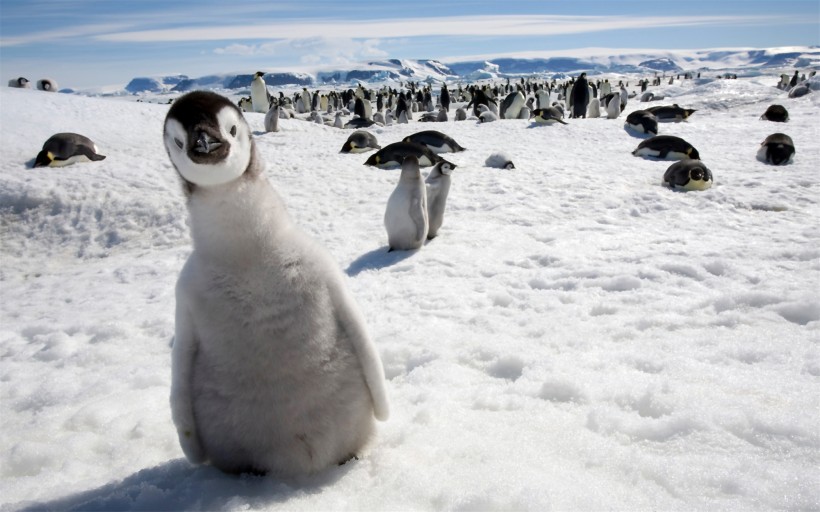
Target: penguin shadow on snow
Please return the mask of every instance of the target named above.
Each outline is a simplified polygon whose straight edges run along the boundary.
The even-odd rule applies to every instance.
[[[238,498],[255,508],[286,502],[294,498],[320,492],[325,487],[333,485],[350,471],[354,464],[350,463],[329,469],[318,474],[293,480],[278,480],[272,477],[246,474],[238,475],[229,475],[211,466],[193,466],[183,459],[176,459],[154,467],[141,470],[120,481],[110,483],[94,489],[45,502],[28,501],[17,504],[18,510],[26,512],[43,511],[119,511],[142,510],[218,510],[238,507],[233,501]]]
[[[408,258],[421,249],[409,250],[401,250],[389,251],[389,246],[383,246],[379,248],[368,252],[359,257],[351,263],[345,271],[349,276],[353,277],[366,270],[375,270],[394,265]],[[424,245],[430,242],[428,239]]]

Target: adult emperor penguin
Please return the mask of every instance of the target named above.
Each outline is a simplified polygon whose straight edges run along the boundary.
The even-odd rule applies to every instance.
[[[556,123],[569,124],[562,120],[563,114],[557,107],[546,107],[548,108],[537,109],[532,112],[534,121],[539,124],[546,124],[550,125]]]
[[[663,183],[673,189],[688,190],[705,190],[711,187],[713,183],[713,179],[711,171],[699,160],[695,159],[686,159],[673,163],[665,172],[663,179]]]
[[[345,153],[360,153],[370,151],[374,149],[381,149],[381,146],[379,145],[375,136],[366,130],[356,130],[351,134],[343,145],[340,152]]]
[[[426,167],[434,165],[444,159],[425,146],[419,143],[403,141],[389,144],[370,156],[364,164],[365,165],[375,166],[383,169],[399,167],[408,156],[416,157],[417,165],[422,167]]]
[[[193,249],[177,281],[175,331],[172,351],[171,412],[183,452],[193,464],[209,463],[228,473],[263,472],[282,477],[310,474],[346,461],[360,452],[374,433],[376,419],[385,420],[389,414],[382,363],[359,310],[335,260],[292,222],[281,199],[267,179],[249,127],[240,111],[225,98],[212,92],[194,91],[177,99],[167,113],[163,136],[167,154],[186,187]]]
[[[405,157],[401,165],[401,174],[397,185],[388,200],[384,218],[384,223],[388,236],[389,252],[395,250],[412,250],[420,248],[426,239],[429,230],[426,188],[421,176],[418,159],[413,155]]]
[[[518,119],[521,109],[525,104],[525,99],[523,94],[518,90],[507,95],[500,107],[500,119]]]
[[[765,112],[761,115],[760,119],[763,119],[774,122],[788,122],[789,118],[788,111],[781,105],[777,104],[773,104],[768,107]]]
[[[677,104],[673,104],[672,106],[665,105],[652,107],[645,109],[647,111],[651,113],[660,121],[666,121],[679,122],[688,119],[697,110],[693,109],[686,109],[681,107]]]
[[[54,134],[45,142],[41,150],[35,158],[34,167],[60,167],[72,164],[78,162],[99,161],[105,159],[106,156],[99,154],[96,146],[89,138],[79,134],[67,132]]]
[[[270,107],[270,95],[263,77],[265,73],[261,71],[255,72],[255,74],[250,86],[252,107],[254,112],[265,113],[269,111]]]
[[[627,127],[640,133],[656,135],[658,134],[658,122],[655,116],[651,113],[644,110],[637,110],[632,112],[627,116],[625,124]]]
[[[784,165],[789,163],[792,159],[795,153],[795,147],[792,139],[788,135],[781,133],[775,133],[770,135],[762,142],[757,154],[757,158],[761,161],[775,165]]]
[[[683,139],[675,136],[665,135],[658,135],[642,141],[632,153],[634,156],[647,157],[676,160],[689,159],[700,159],[698,151],[690,144]]]
[[[48,92],[57,92],[58,88],[57,82],[49,78],[45,78],[37,81],[37,89]]]
[[[448,161],[441,161],[435,165],[428,175],[425,181],[426,186],[428,219],[428,228],[427,239],[433,239],[436,235],[442,224],[446,202],[450,187],[451,179],[451,174],[456,166]]]
[[[570,94],[572,107],[570,111],[573,118],[586,117],[590,96],[588,82],[586,78],[586,73],[581,73],[573,86]]]
[[[431,130],[418,132],[404,138],[403,142],[412,142],[424,145],[436,154],[454,152],[461,152],[466,149],[461,147],[456,141],[447,135],[439,131]]]

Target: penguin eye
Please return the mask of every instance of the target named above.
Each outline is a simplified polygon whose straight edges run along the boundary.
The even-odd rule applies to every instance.
[[[237,129],[235,125],[233,125],[230,130],[230,135],[232,136],[236,136]]]
[[[183,143],[180,139],[176,138],[174,138],[174,142],[179,149],[183,149],[184,144]]]

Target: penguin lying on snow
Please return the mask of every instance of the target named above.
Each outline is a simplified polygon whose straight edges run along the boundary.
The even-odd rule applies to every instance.
[[[485,162],[485,166],[494,168],[505,169],[516,169],[511,159],[507,154],[500,152],[496,152],[489,155]]]
[[[414,142],[426,146],[432,151],[437,154],[441,153],[458,152],[464,151],[464,148],[459,145],[456,141],[444,133],[434,130],[426,130],[411,135],[403,139],[404,142]]]
[[[193,249],[177,281],[175,331],[172,352],[171,413],[184,454],[192,464],[210,463],[226,473],[267,472],[281,478],[315,473],[350,459],[362,450],[375,431],[375,419],[385,420],[389,414],[382,363],[358,307],[347,290],[336,260],[292,223],[280,197],[268,181],[250,129],[240,110],[225,97],[206,91],[194,91],[179,98],[168,111],[162,137],[171,162],[186,186]]]
[[[632,153],[635,156],[677,160],[686,159],[700,159],[698,151],[690,144],[681,138],[675,136],[665,135],[658,135],[642,141]]]
[[[357,130],[352,133],[344,144],[340,152],[345,153],[360,153],[369,151],[375,149],[381,149],[381,146],[379,145],[375,136],[369,132],[364,130]]]
[[[569,124],[563,121],[563,112],[554,106],[541,109],[537,109],[532,112],[534,121],[539,124],[550,124],[560,123],[565,125]]]
[[[761,115],[760,119],[763,119],[774,122],[787,122],[789,119],[788,111],[781,105],[777,104],[773,104],[768,107],[765,112]]]
[[[443,160],[426,146],[411,142],[396,142],[386,146],[368,158],[364,165],[376,166],[382,168],[391,168],[400,166],[407,156],[414,156],[418,161],[418,165],[422,167],[432,166]]]
[[[688,119],[697,110],[693,109],[685,109],[675,104],[671,106],[657,106],[644,109],[651,113],[656,117],[658,121],[670,121],[679,122]]]
[[[72,164],[76,162],[101,161],[107,157],[98,153],[96,145],[88,138],[79,134],[67,132],[68,133],[59,133],[52,136],[45,142],[41,150],[35,158],[34,167],[60,167]]]
[[[653,114],[645,110],[636,110],[629,114],[626,119],[626,126],[638,132],[655,135],[658,135],[658,120]]]
[[[784,165],[789,163],[792,159],[795,153],[795,147],[793,141],[788,135],[781,133],[775,133],[770,135],[762,142],[757,154],[757,158],[761,161],[775,165]]]
[[[695,159],[687,159],[673,163],[666,171],[663,177],[663,182],[672,189],[693,190],[704,190],[710,188],[713,183],[713,179],[711,171],[699,160]]]

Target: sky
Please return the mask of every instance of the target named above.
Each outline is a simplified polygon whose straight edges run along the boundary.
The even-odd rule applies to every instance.
[[[759,48],[820,45],[820,4],[817,0],[671,1],[663,0],[581,1],[435,1],[307,0],[296,2],[198,0],[194,1],[0,0],[0,69],[5,80],[24,75],[32,81],[46,77],[56,80],[60,86],[76,88],[127,83],[132,77],[183,74],[193,77],[225,73],[343,67],[353,63],[392,58],[438,59],[447,62],[538,52],[560,52],[593,47],[619,49],[657,49]]]

